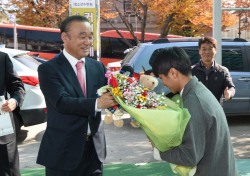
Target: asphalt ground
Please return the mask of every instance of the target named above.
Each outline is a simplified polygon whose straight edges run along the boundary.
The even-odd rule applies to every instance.
[[[130,175],[135,172],[141,173],[141,170],[148,170],[149,175],[151,172],[156,173],[155,168],[161,168],[164,163],[156,161],[153,157],[153,152],[152,147],[145,134],[140,128],[133,128],[130,124],[130,117],[125,115],[124,126],[120,128],[116,127],[114,124],[104,125],[107,145],[107,157],[104,164],[106,175],[110,176],[111,171],[118,174],[120,176],[125,174]],[[250,176],[250,118],[244,117],[232,118],[228,119],[231,134],[231,138],[234,146],[234,150],[237,161],[237,165],[242,176]],[[30,127],[23,127],[19,139],[19,146],[18,144],[20,159],[20,167],[23,172],[28,173],[39,170],[42,172],[43,170],[41,165],[36,164],[36,160],[38,149],[47,123],[42,124]],[[30,176],[39,176],[33,173],[32,172]]]

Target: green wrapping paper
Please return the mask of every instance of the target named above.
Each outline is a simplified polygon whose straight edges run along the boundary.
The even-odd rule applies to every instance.
[[[150,140],[157,149],[162,152],[166,151],[181,144],[182,140],[185,130],[186,126],[190,119],[190,115],[187,109],[182,108],[182,101],[180,96],[175,96],[174,99],[178,104],[172,100],[167,98],[166,99],[167,108],[163,109],[140,109],[127,105],[117,96],[115,96],[116,101],[121,105],[123,109],[127,112],[140,123],[141,127],[144,131]]]

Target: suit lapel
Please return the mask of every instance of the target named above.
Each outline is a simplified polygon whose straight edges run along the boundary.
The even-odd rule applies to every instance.
[[[59,57],[57,57],[57,61],[59,66],[59,68],[67,80],[72,86],[75,90],[79,96],[84,96],[84,94],[83,93],[80,85],[76,75],[72,67],[64,55],[61,53]]]
[[[94,80],[93,82],[93,77],[94,73],[93,72],[95,69],[95,65],[93,65],[89,57],[88,59],[86,56],[85,61],[86,77],[86,82],[87,92],[87,96],[90,97],[91,97],[92,93],[96,90],[93,90],[93,88],[95,84]]]

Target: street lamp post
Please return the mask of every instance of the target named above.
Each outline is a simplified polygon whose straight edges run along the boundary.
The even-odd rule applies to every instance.
[[[222,8],[222,10],[237,11],[242,11],[240,12],[239,12],[239,32],[238,33],[240,39],[241,33],[241,28],[240,30],[241,24],[241,15],[242,13],[241,12],[244,11],[250,11],[250,7],[246,8]],[[215,26],[216,26],[216,24],[212,24]],[[215,1],[217,0],[213,0]]]
[[[239,24],[238,31],[239,29],[238,34],[239,38],[241,38],[241,13],[239,13]]]
[[[243,22],[245,33],[245,39],[247,39],[248,23],[248,17],[247,14]]]

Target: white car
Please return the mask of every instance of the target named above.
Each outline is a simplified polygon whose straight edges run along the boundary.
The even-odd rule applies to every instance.
[[[20,113],[14,113],[14,116],[17,134],[20,130],[21,126],[28,126],[35,125],[46,122],[47,120],[47,111],[44,97],[40,89],[38,77],[37,66],[42,63],[37,62],[38,65],[33,64],[27,66],[17,60],[23,55],[27,55],[28,51],[26,51],[4,48],[0,48],[0,51],[8,54],[13,64],[14,68],[18,75],[22,80],[23,81],[26,93],[22,106],[20,108]]]

